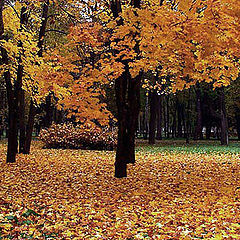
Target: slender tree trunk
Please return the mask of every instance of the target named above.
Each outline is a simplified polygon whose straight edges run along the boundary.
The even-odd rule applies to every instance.
[[[171,137],[170,136],[170,118],[169,103],[169,95],[167,95],[166,98],[166,108],[167,112],[166,115],[167,113],[166,117],[167,125],[166,123],[167,127],[167,138]]]
[[[211,134],[211,123],[210,122],[206,124],[206,139],[209,140],[210,140]]]
[[[160,95],[158,95],[157,100],[158,101],[157,108],[157,134],[156,139],[158,140],[162,140],[162,96]]]
[[[179,102],[178,98],[177,97],[176,105],[178,120],[178,131],[177,136],[178,138],[182,138],[183,135],[182,130],[182,107],[180,103]]]
[[[235,113],[236,125],[237,130],[238,140],[240,140],[240,113],[239,115],[240,110],[237,110],[239,111]]]
[[[172,138],[175,138],[176,136],[176,119],[177,113],[176,100],[174,102],[173,117],[172,132]]]
[[[228,136],[228,125],[226,109],[225,102],[225,96],[224,89],[223,86],[220,90],[220,104],[221,120],[221,145],[228,145],[229,141]]]
[[[202,138],[202,119],[201,102],[201,92],[199,84],[197,84],[196,95],[196,102],[197,118],[195,130],[195,134],[194,139],[197,140]]]
[[[28,119],[28,123],[25,140],[24,148],[23,153],[25,154],[29,154],[30,152],[31,143],[32,139],[33,130],[35,114],[36,114],[36,108],[34,105],[33,100],[31,100],[30,106]],[[43,51],[44,38],[45,36],[47,23],[48,17],[49,4],[49,0],[45,0],[44,5],[43,3],[42,20],[41,25],[39,33],[38,42],[38,47],[39,49],[38,56],[42,57]]]
[[[24,151],[24,147],[26,134],[25,119],[25,94],[23,89],[21,89],[20,92],[20,97],[19,114],[19,127],[20,131],[19,142],[19,153],[23,153]]]
[[[150,113],[149,130],[149,144],[155,144],[156,132],[156,128],[157,112],[157,98],[158,96],[156,91],[150,93]]]
[[[24,149],[23,153],[25,154],[29,154],[30,152],[32,137],[33,130],[34,124],[34,117],[36,113],[36,107],[34,105],[33,101],[31,100],[29,112],[27,126],[26,136],[25,140]]]
[[[149,129],[148,118],[149,120],[149,115],[148,110],[149,112],[149,106],[148,97],[147,95],[145,104],[144,119],[144,140],[147,140],[148,139]]]

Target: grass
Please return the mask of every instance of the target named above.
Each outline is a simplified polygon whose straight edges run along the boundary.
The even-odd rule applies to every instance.
[[[191,141],[190,144],[185,144],[187,143],[183,140],[165,140],[159,141],[154,145],[149,145],[146,141],[142,141],[140,140],[137,144],[136,151],[138,152],[145,151],[153,153],[165,152],[190,153],[208,154],[215,153],[224,153],[239,154],[240,152],[240,142],[234,141],[235,142],[230,142],[228,146],[222,146],[219,141]]]

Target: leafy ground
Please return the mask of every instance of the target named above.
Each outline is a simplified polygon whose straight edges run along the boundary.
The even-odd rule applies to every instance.
[[[215,143],[192,145],[187,148],[182,142],[169,142],[171,147],[164,143],[151,148],[141,143],[137,150],[137,164],[129,166],[128,171],[129,176],[125,179],[117,179],[113,178],[114,162],[114,152],[70,150],[50,150],[42,149],[39,143],[34,143],[32,154],[28,156],[18,155],[17,164],[4,164],[6,147],[5,143],[0,144],[0,239],[133,239],[236,239],[240,239],[240,148],[238,142],[227,148],[220,147]]]

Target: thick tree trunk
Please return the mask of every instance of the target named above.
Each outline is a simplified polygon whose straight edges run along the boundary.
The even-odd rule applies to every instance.
[[[17,113],[17,108],[14,103],[13,103],[9,105],[9,122],[8,135],[8,139],[7,158],[7,163],[12,163],[16,161],[16,157],[18,145],[18,141],[17,140],[18,136],[17,119],[18,114]]]
[[[162,140],[162,96],[160,95],[158,95],[157,100],[158,104],[157,102],[157,132],[156,139],[158,140]]]
[[[127,175],[127,152],[128,148],[127,143],[128,145],[127,132],[127,120],[128,122],[127,116],[126,95],[127,88],[127,84],[126,71],[125,71],[122,76],[118,78],[115,82],[116,101],[117,105],[118,115],[117,114],[118,124],[118,137],[116,154],[115,165],[115,177],[119,178],[126,177]]]
[[[34,124],[34,119],[36,111],[36,107],[34,105],[33,101],[31,101],[30,106],[28,119],[27,126],[25,141],[23,153],[25,154],[29,154],[30,152],[32,137],[33,130]]]
[[[156,136],[156,129],[157,111],[157,98],[158,96],[156,91],[152,92],[151,92],[149,96],[150,96],[150,112],[149,129],[149,144],[155,144]]]
[[[127,152],[128,154],[127,159],[127,163],[135,163],[135,137],[137,126],[137,122],[140,109],[140,90],[141,78],[141,74],[136,77],[137,78],[132,79],[130,73],[128,76],[129,81],[128,84],[128,105],[127,103],[128,109],[128,119],[127,132],[128,136],[127,138],[129,142],[129,148]]]
[[[221,145],[228,145],[229,141],[228,136],[228,125],[226,109],[225,102],[225,96],[224,89],[223,86],[220,90],[220,103],[221,125]]]

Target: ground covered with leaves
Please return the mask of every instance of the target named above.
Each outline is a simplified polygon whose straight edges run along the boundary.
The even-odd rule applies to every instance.
[[[39,143],[34,143],[32,152],[29,156],[19,155],[15,164],[5,164],[6,144],[0,144],[0,239],[142,239],[236,239],[240,239],[240,146],[236,143],[232,148],[216,151],[202,151],[200,146],[192,147],[192,151],[185,151],[184,145],[179,149],[162,146],[148,147],[141,144],[137,149],[137,164],[128,166],[128,178],[122,179],[113,178],[114,166],[114,152],[107,151],[59,150],[42,149]]]

